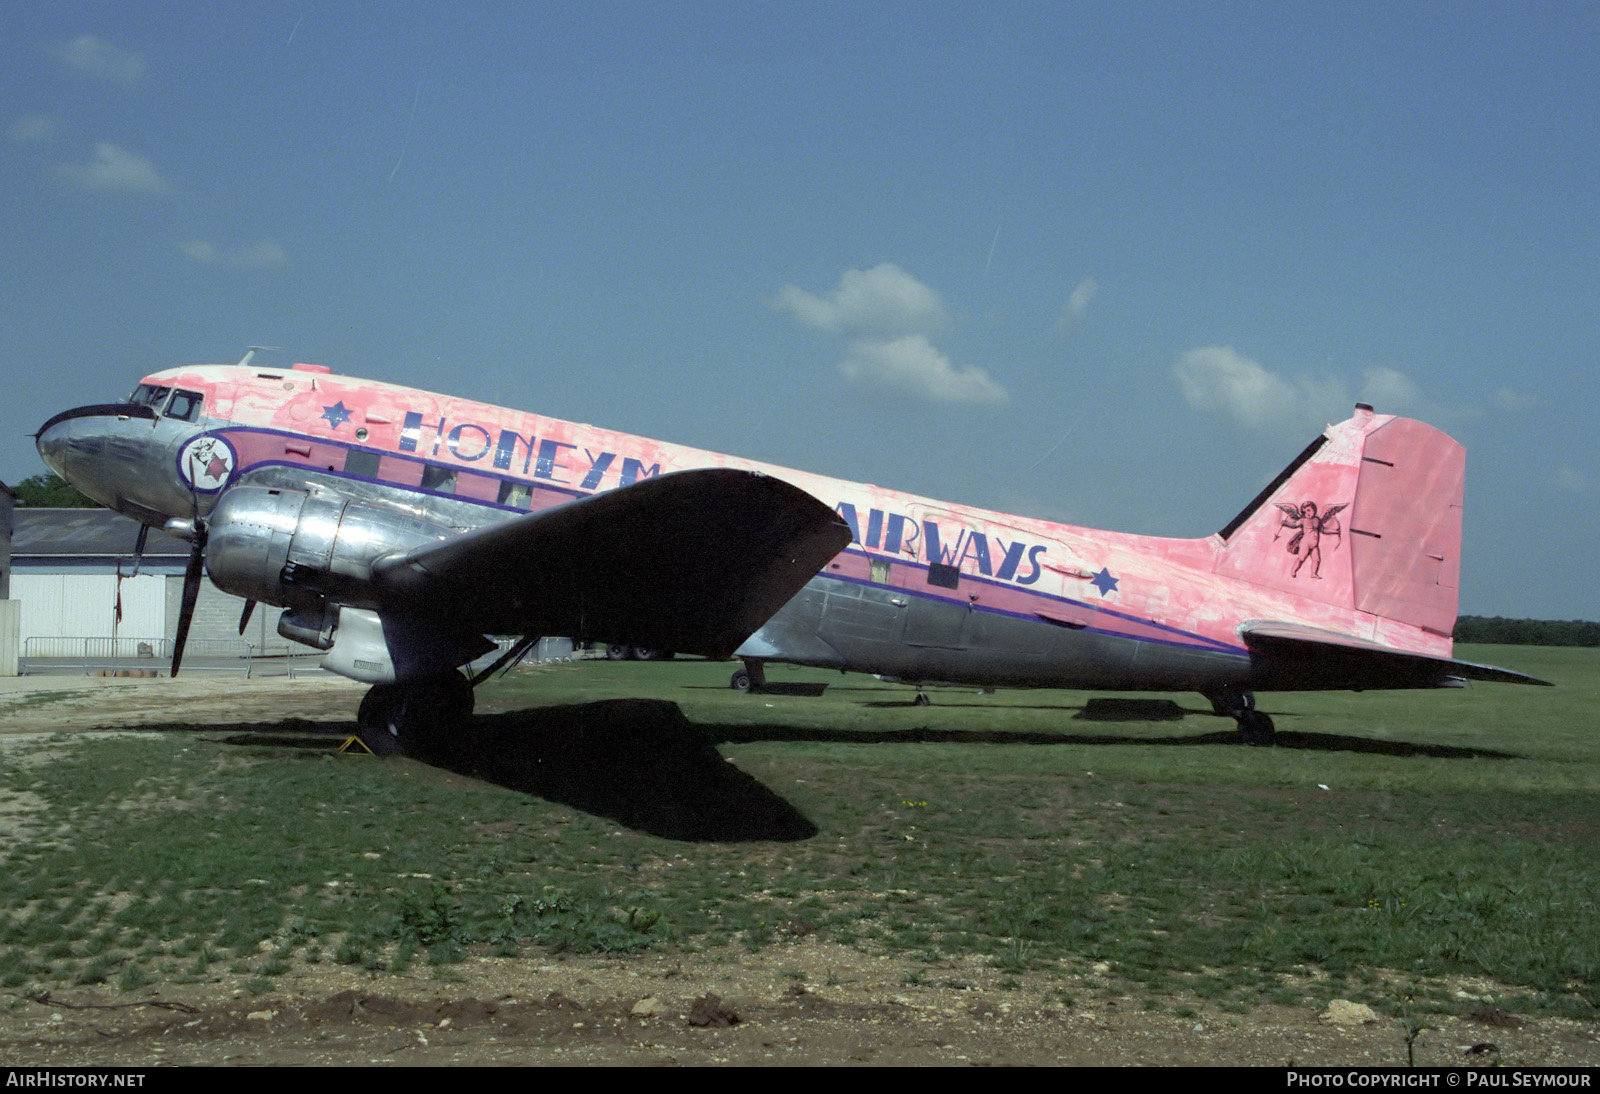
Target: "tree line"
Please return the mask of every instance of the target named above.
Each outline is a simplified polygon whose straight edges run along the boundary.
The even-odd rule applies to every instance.
[[[1562,646],[1600,646],[1600,622],[1580,620],[1565,621],[1473,616],[1460,616],[1455,624],[1453,636],[1457,642]]]
[[[100,505],[53,473],[45,472],[23,480],[11,487],[18,507],[49,508],[96,508]]]

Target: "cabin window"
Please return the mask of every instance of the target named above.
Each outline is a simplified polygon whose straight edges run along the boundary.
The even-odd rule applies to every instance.
[[[203,403],[203,397],[200,393],[178,389],[172,395],[166,411],[166,417],[184,421],[194,421],[198,415]]]
[[[504,479],[499,485],[498,501],[500,505],[525,510],[529,507],[531,496],[531,488],[529,484]]]
[[[873,558],[870,561],[870,581],[875,584],[888,584],[891,570],[891,563],[889,559]]]
[[[945,564],[931,563],[928,568],[927,583],[933,586],[951,589],[956,589],[959,585],[960,572],[957,567]]]
[[[454,493],[457,476],[456,469],[428,464],[424,469],[420,485],[422,489],[442,493]]]
[[[378,478],[380,453],[353,449],[347,452],[344,467],[345,472],[352,475],[368,478]]]

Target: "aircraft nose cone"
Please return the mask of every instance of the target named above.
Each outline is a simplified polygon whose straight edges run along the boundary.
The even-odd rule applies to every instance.
[[[54,472],[65,479],[69,453],[74,446],[74,433],[78,431],[73,428],[72,420],[63,420],[58,416],[45,423],[36,435],[36,447],[41,460]],[[81,450],[84,438],[77,437],[78,446]]]
[[[139,478],[137,449],[115,452],[116,459],[108,459],[108,445],[113,438],[142,427],[146,434],[155,416],[149,408],[124,404],[104,404],[74,408],[55,415],[43,424],[36,435],[36,447],[42,460],[50,469],[88,495],[109,505],[107,498],[120,494],[127,497],[128,490],[101,487]]]

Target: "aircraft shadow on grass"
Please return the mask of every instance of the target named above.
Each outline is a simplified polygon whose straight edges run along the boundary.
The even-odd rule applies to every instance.
[[[1116,745],[1158,747],[1215,745],[1249,747],[1232,728],[1214,733],[1160,737],[1083,733],[1067,729],[1060,732],[963,729],[916,729],[873,731],[832,730],[773,726],[739,726],[720,725],[703,727],[717,743],[797,742],[880,744],[915,743],[1071,745]],[[1273,738],[1273,746],[1280,749],[1326,752],[1355,752],[1398,757],[1418,756],[1449,759],[1515,759],[1516,754],[1492,750],[1376,739],[1348,735],[1279,730]]]
[[[813,837],[819,829],[793,805],[720,755],[705,729],[689,722],[674,702],[621,699],[478,715],[407,746],[404,755],[418,762],[569,806],[657,836],[695,842],[792,841]],[[288,733],[279,725],[220,738],[226,744],[328,749],[331,740]],[[330,726],[307,724],[307,728],[326,735]]]
[[[1211,745],[1250,746],[1234,731],[1163,737],[1086,734],[1065,726],[1061,732],[1042,731],[915,728],[906,730],[867,731],[787,730],[780,727],[721,727],[718,743],[745,743],[764,740],[878,743],[976,743],[1177,746]],[[1401,757],[1419,756],[1448,759],[1516,759],[1518,754],[1496,750],[1292,730],[1275,734],[1272,746],[1303,751],[1342,751]],[[1171,699],[1092,698],[1081,704],[1009,704],[1003,709],[1071,712],[1070,720],[1107,723],[1183,721],[1190,716],[1221,717],[1211,709],[1183,706]],[[939,710],[987,711],[997,709],[980,701],[963,703],[944,693],[939,699]],[[862,702],[863,706],[878,708],[915,708],[915,697],[902,700]]]
[[[1155,737],[1102,733],[967,729],[844,730],[757,724],[695,724],[686,718],[676,703],[664,700],[622,699],[478,715],[407,748],[406,755],[422,763],[569,806],[653,835],[692,842],[797,841],[816,835],[818,827],[791,803],[718,753],[717,745],[758,743],[1115,745],[1153,747],[1216,745],[1245,747],[1232,727],[1210,733]],[[1515,754],[1492,750],[1289,730],[1276,733],[1274,747],[1317,752],[1352,752],[1398,757],[1512,759]],[[233,745],[321,750],[332,748],[330,734],[348,731],[307,721],[253,726],[214,740]],[[1144,720],[1179,720],[1192,714],[1216,718],[1210,710],[1184,709],[1168,700],[1157,700]],[[1102,714],[1087,720],[1126,721],[1137,709],[1089,705]],[[147,728],[193,732],[202,727],[172,724]]]

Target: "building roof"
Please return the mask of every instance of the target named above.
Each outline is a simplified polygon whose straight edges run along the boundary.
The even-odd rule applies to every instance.
[[[140,525],[132,519],[107,509],[63,509],[22,507],[13,511],[12,556],[19,566],[28,561],[111,560],[132,558]],[[148,537],[143,558],[150,563],[185,562],[189,553],[189,545],[159,531]]]

